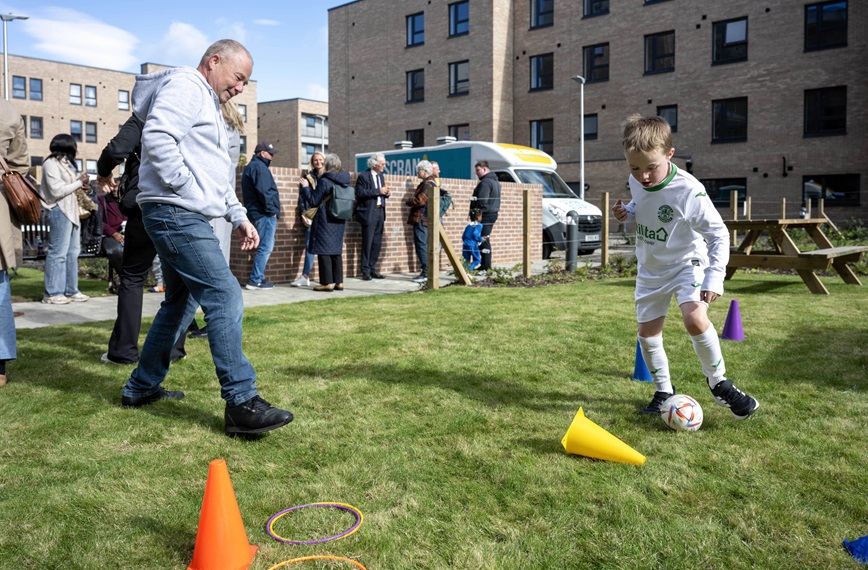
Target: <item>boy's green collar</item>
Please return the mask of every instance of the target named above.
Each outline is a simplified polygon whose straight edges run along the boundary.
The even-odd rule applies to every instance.
[[[677,173],[677,168],[675,163],[670,162],[670,172],[668,176],[659,184],[649,188],[644,189],[649,192],[654,192],[658,191],[662,189],[669,184]]]

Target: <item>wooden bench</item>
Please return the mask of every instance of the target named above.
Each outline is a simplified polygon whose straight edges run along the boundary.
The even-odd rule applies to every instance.
[[[820,262],[823,266],[822,271],[827,271],[831,266],[846,283],[851,284],[862,285],[857,276],[847,264],[859,262],[864,252],[868,251],[868,246],[844,246],[840,247],[824,248],[811,251],[800,252],[798,258]]]

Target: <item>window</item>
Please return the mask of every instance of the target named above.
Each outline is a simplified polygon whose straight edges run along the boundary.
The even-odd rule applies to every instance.
[[[587,83],[609,81],[609,43],[587,46],[583,48],[584,74]]]
[[[86,170],[89,175],[97,176],[97,160],[86,160]]]
[[[97,122],[85,122],[85,142],[90,143],[97,143]]]
[[[469,33],[469,0],[461,1],[449,5],[449,18],[450,26],[449,37],[464,35]]]
[[[554,0],[531,0],[531,28],[536,28],[549,26],[553,25]]]
[[[588,17],[606,14],[609,13],[609,0],[584,0],[584,16]]]
[[[407,103],[424,101],[424,70],[420,70],[407,71],[406,76]]]
[[[43,118],[31,116],[29,121],[30,131],[30,138],[35,139],[43,139]]]
[[[78,142],[82,142],[82,127],[83,129],[82,121],[78,121],[72,120],[74,121],[70,121],[70,133],[74,139]]]
[[[747,178],[723,178],[721,179],[701,179],[700,181],[705,187],[707,195],[711,198],[713,205],[719,208],[728,208],[732,206],[731,195],[732,190],[737,192],[737,200],[739,204],[744,204],[746,197],[746,190]]]
[[[739,142],[747,140],[747,97],[736,98],[712,101],[713,122],[712,127],[712,143],[731,142]]]
[[[530,121],[531,147],[541,150],[546,153],[551,154],[553,150],[553,119],[548,119],[544,120]]]
[[[95,86],[85,86],[85,105],[91,107],[95,107],[97,104],[97,90]]]
[[[424,13],[418,13],[406,17],[407,31],[407,47],[410,47],[424,44]]]
[[[240,138],[240,154],[245,155],[246,155],[247,151],[247,136],[245,135],[241,135]]]
[[[842,47],[847,45],[848,9],[848,1],[830,1],[805,6],[805,51]]]
[[[306,127],[309,129],[314,129],[315,131],[316,125],[316,118],[312,116],[306,116],[305,119]]]
[[[118,110],[122,110],[126,111],[130,110],[130,92],[125,90],[118,90]]]
[[[13,98],[20,99],[26,99],[26,81],[24,77],[16,76],[12,76],[12,94]]]
[[[553,89],[554,65],[554,53],[540,55],[531,57],[530,82],[530,90],[548,90]]]
[[[670,105],[666,106],[657,106],[657,115],[665,119],[671,127],[672,132],[677,132],[678,116],[678,110],[677,105]]]
[[[860,207],[860,174],[821,175],[803,176],[803,202],[810,200],[813,206],[817,206],[817,202],[821,197],[824,201],[824,207]]]
[[[238,104],[237,107],[239,113],[242,117],[243,122],[246,123],[247,121],[247,105],[245,104]]]
[[[465,60],[459,62],[449,63],[449,96],[460,95],[467,95],[469,92],[469,61]]]
[[[80,84],[70,84],[69,93],[69,100],[70,104],[75,105],[82,105],[82,88]]]
[[[405,139],[411,142],[414,147],[424,147],[424,129],[415,129],[413,130],[407,130],[405,133]]]
[[[721,22],[713,23],[713,64],[731,63],[748,60],[747,51],[748,47],[747,38],[747,18],[742,18]]]
[[[31,155],[31,167],[37,167],[42,165],[43,163],[43,157],[39,156]]]
[[[76,169],[76,171],[80,173],[81,172],[83,171],[83,164],[81,159],[75,159],[74,162]]]
[[[459,124],[455,125],[448,125],[448,135],[454,138],[459,141],[464,140],[470,140],[470,124]]]
[[[675,31],[669,31],[645,36],[645,73],[650,74],[663,72],[674,71],[675,65]]]
[[[584,138],[587,140],[594,140],[598,138],[598,114],[585,114],[583,122]]]
[[[805,90],[804,119],[804,133],[805,137],[818,136],[825,136],[846,134],[847,92],[847,86],[839,86],[826,88]]]
[[[43,83],[41,79],[34,78],[30,78],[29,82],[30,84],[30,100],[41,101],[43,100]]]

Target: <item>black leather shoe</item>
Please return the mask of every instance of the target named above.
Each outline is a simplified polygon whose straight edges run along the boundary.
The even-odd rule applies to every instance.
[[[122,396],[122,406],[129,408],[137,408],[145,406],[162,399],[177,400],[183,399],[185,396],[183,392],[179,391],[168,391],[161,387],[160,387],[158,391],[148,396],[138,397],[134,397]]]
[[[192,339],[207,338],[208,336],[207,326],[192,331],[187,336]]]
[[[225,433],[230,434],[253,434],[265,432],[282,427],[293,420],[293,414],[289,411],[276,408],[259,396],[255,397],[237,406],[226,406],[224,417],[225,421]]]
[[[372,280],[372,275],[367,273],[364,273],[361,278],[364,281],[368,281]]]
[[[385,279],[385,276],[375,271],[372,271],[370,275],[375,279]]]

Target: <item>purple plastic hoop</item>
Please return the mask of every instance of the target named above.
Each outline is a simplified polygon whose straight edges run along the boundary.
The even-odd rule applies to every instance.
[[[348,536],[356,531],[361,525],[363,518],[361,511],[351,505],[340,503],[335,503],[321,502],[295,506],[282,510],[271,517],[268,521],[266,526],[266,530],[269,536],[280,542],[298,545],[315,544],[337,540]],[[338,509],[353,513],[356,517],[356,521],[351,527],[339,534],[321,539],[307,540],[303,541],[287,539],[276,534],[273,529],[274,523],[280,518],[290,512],[310,507],[326,507]]]

